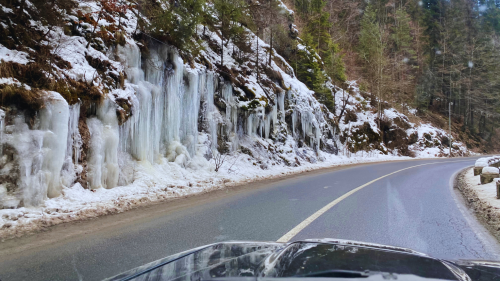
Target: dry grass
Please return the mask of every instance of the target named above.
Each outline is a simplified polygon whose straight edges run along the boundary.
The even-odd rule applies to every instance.
[[[43,90],[53,91],[57,92],[67,100],[69,104],[73,104],[79,101],[92,101],[96,102],[101,101],[103,97],[103,93],[98,87],[79,81],[73,80],[68,78],[64,79],[52,79],[47,77],[46,72],[42,71],[42,66],[35,62],[27,65],[2,61],[0,64],[0,77],[11,77],[22,83],[30,86],[32,90],[27,90],[23,87],[19,87],[10,85],[1,85],[2,106],[15,105],[19,107],[23,107],[21,103],[25,103],[25,108],[34,110],[38,110],[43,102],[39,100],[43,95]],[[123,78],[119,77],[117,79],[119,84]]]
[[[348,109],[348,110],[345,111],[344,124],[348,124],[350,122],[357,122],[358,119],[356,113],[353,111]]]
[[[415,126],[418,126],[422,124],[422,121],[420,117],[419,119],[419,117],[412,114],[408,114],[407,116],[409,121],[410,121],[410,122],[415,124]]]
[[[23,87],[16,86],[12,85],[2,84],[0,87],[0,105],[5,106],[13,105],[20,109],[35,112],[42,108],[44,104],[44,92],[39,90],[28,90]]]

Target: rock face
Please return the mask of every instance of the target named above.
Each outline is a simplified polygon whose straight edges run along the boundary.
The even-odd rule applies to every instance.
[[[481,176],[480,179],[481,180],[481,184],[491,183],[493,180],[493,179],[498,178],[500,177],[500,173],[498,168],[494,167],[484,167],[482,170]]]

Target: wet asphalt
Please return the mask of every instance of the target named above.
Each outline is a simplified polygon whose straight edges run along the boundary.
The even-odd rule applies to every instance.
[[[473,164],[476,158],[455,158],[457,159],[422,160],[380,163],[354,166],[326,173],[300,177],[272,183],[256,190],[245,190],[234,195],[157,215],[114,227],[112,231],[96,231],[39,248],[28,249],[8,256],[0,256],[0,280],[100,280],[177,252],[214,242],[232,240],[275,241],[318,210],[347,192],[372,180],[407,167],[429,163],[433,164],[408,169],[374,182],[343,200],[296,235],[292,240],[311,238],[337,238],[378,243],[411,248],[438,258],[451,259],[479,259],[500,260],[498,246],[463,205],[461,197],[451,186],[456,173]],[[20,247],[24,240],[19,239]],[[35,234],[30,240],[37,239]]]

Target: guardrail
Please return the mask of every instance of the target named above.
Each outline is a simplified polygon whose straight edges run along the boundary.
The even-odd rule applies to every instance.
[[[486,157],[476,160],[474,168],[474,176],[480,175],[480,180],[481,184],[491,183],[495,179],[500,177],[500,156],[494,156],[490,157]],[[496,180],[496,187],[497,199],[500,199],[500,180]]]
[[[486,157],[476,160],[474,170],[474,174],[475,176],[483,174],[482,173],[482,169],[485,167],[495,167],[499,168],[500,166],[500,156],[494,156],[490,157]]]

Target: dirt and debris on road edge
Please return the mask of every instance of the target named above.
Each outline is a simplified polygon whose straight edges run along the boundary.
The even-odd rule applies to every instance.
[[[462,194],[467,205],[474,213],[478,219],[495,238],[500,244],[500,211],[497,207],[491,206],[487,200],[479,195],[475,185],[467,178],[467,173],[471,171],[473,168],[468,168],[461,171],[457,176],[454,186]]]

